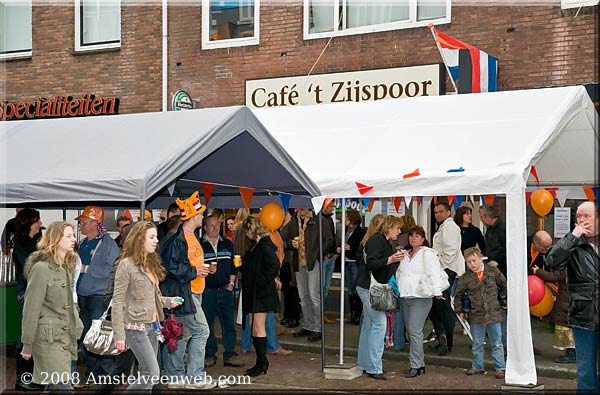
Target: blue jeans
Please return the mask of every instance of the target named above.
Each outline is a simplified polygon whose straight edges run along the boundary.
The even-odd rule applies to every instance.
[[[152,324],[146,324],[144,331],[131,330],[125,329],[126,342],[129,346],[139,364],[138,370],[139,376],[145,378],[128,385],[127,390],[148,390],[149,393],[153,386],[154,377],[159,377],[160,371],[157,356],[158,344],[157,331]]]
[[[497,322],[485,324],[470,324],[471,333],[473,338],[472,349],[473,358],[472,363],[472,368],[478,370],[484,370],[484,348],[485,334],[487,333],[490,343],[491,350],[493,361],[494,359],[495,370],[505,370],[504,352],[501,335],[501,323]]]
[[[358,365],[369,374],[378,374],[383,373],[382,363],[382,359],[384,348],[384,344],[387,321],[385,312],[377,311],[373,310],[369,302],[369,290],[358,286],[356,288],[359,296],[363,304],[363,310],[360,331],[358,349]]]
[[[202,306],[209,328],[210,333],[206,345],[206,358],[216,358],[218,347],[217,340],[214,334],[213,324],[217,315],[221,324],[224,349],[223,358],[225,361],[237,355],[235,351],[236,335],[234,320],[234,297],[233,292],[223,288],[205,288],[202,299]]]
[[[599,345],[600,341],[600,331],[589,330],[572,327],[575,343],[577,374],[577,387],[578,391],[592,391],[596,393],[599,391],[599,386],[597,373]]]
[[[83,338],[91,326],[92,320],[100,318],[106,309],[105,298],[103,295],[94,295],[86,296],[78,294],[78,299],[79,315],[84,327],[82,337]],[[82,356],[86,366],[86,377],[93,373],[95,378],[104,375],[111,374],[113,367],[113,360],[111,356],[103,356],[91,353],[90,353],[82,346],[81,348]]]
[[[405,328],[403,310],[401,304],[399,308],[395,313],[394,319],[393,336],[393,349],[398,350],[402,350],[405,344],[405,335],[404,337]]]
[[[281,346],[277,339],[276,335],[275,324],[275,313],[271,311],[267,313],[266,318],[265,325],[267,337],[267,352],[270,353],[275,351],[281,348]],[[241,341],[241,350],[245,352],[249,351],[252,347],[251,330],[250,331],[251,325],[249,315],[246,315],[246,324],[245,329],[242,330]]]
[[[334,271],[335,265],[335,259],[331,258],[325,258],[323,261],[323,299],[324,303],[326,302],[328,295],[332,277]]]
[[[344,281],[345,279],[345,285],[348,290],[348,295],[351,296],[356,294],[356,281],[357,266],[356,262],[346,261],[345,264],[345,276]]]
[[[504,348],[508,347],[507,346],[507,311],[506,309],[502,309],[502,318],[501,327],[502,343]]]
[[[202,302],[202,294],[192,294],[193,301],[196,309],[196,315],[190,314],[177,317],[177,321],[182,322],[184,327],[184,332],[182,336],[177,342],[177,347],[174,351],[170,351],[163,347],[164,355],[163,360],[165,372],[167,376],[181,378],[185,377],[184,360],[186,348],[188,348],[187,376],[191,378],[203,378],[205,350],[206,344],[209,334],[209,328],[201,306]],[[189,348],[187,347],[189,342]]]

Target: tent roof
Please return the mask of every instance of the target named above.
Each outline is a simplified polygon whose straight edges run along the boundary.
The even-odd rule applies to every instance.
[[[595,150],[598,144],[598,116],[584,86],[415,98],[408,100],[385,100],[373,102],[331,104],[316,106],[253,110],[261,122],[290,154],[327,197],[359,197],[356,181],[374,187],[366,196],[420,196],[466,194],[494,194],[517,190],[526,182],[530,165],[535,164],[541,182],[551,184],[589,184],[595,182],[594,166]],[[403,175],[419,169],[420,176],[403,180]],[[462,167],[464,172],[447,172]]]
[[[113,205],[134,206],[143,201],[160,201],[165,198],[163,208],[173,201],[167,187],[177,180],[173,196],[189,196],[194,190],[200,190],[199,181],[256,188],[257,202],[266,190],[283,192],[305,196],[318,195],[318,189],[246,107],[230,107],[174,112],[134,114],[100,117],[7,122],[0,124],[0,145],[6,146],[6,171],[0,180],[1,203],[8,205],[27,203],[37,207],[52,206],[58,207],[101,202]],[[237,188],[217,186],[213,196],[215,203],[222,194],[231,207],[244,207]]]

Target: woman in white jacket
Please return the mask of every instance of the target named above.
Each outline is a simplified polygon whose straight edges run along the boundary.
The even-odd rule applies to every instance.
[[[410,344],[410,351],[409,356],[410,368],[406,373],[405,377],[411,378],[425,373],[423,342],[423,327],[432,305],[432,297],[441,299],[443,290],[449,286],[446,273],[442,269],[435,250],[431,249],[425,237],[425,230],[419,226],[415,226],[408,231],[408,249],[396,272],[397,283],[400,291],[401,303],[403,309],[405,325],[409,334]]]

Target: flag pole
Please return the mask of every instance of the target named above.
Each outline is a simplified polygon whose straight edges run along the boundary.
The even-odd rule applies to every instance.
[[[428,26],[433,37],[439,52],[442,58],[447,72],[450,77],[451,82],[454,89],[457,94],[458,94],[458,90],[454,80],[452,77],[452,74],[451,74],[446,61],[440,47],[439,43],[435,34],[433,24],[430,23]]]

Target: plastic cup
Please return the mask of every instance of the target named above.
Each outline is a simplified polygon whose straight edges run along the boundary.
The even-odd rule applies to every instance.
[[[233,261],[234,265],[236,268],[241,266],[241,256],[239,255],[234,255]]]

